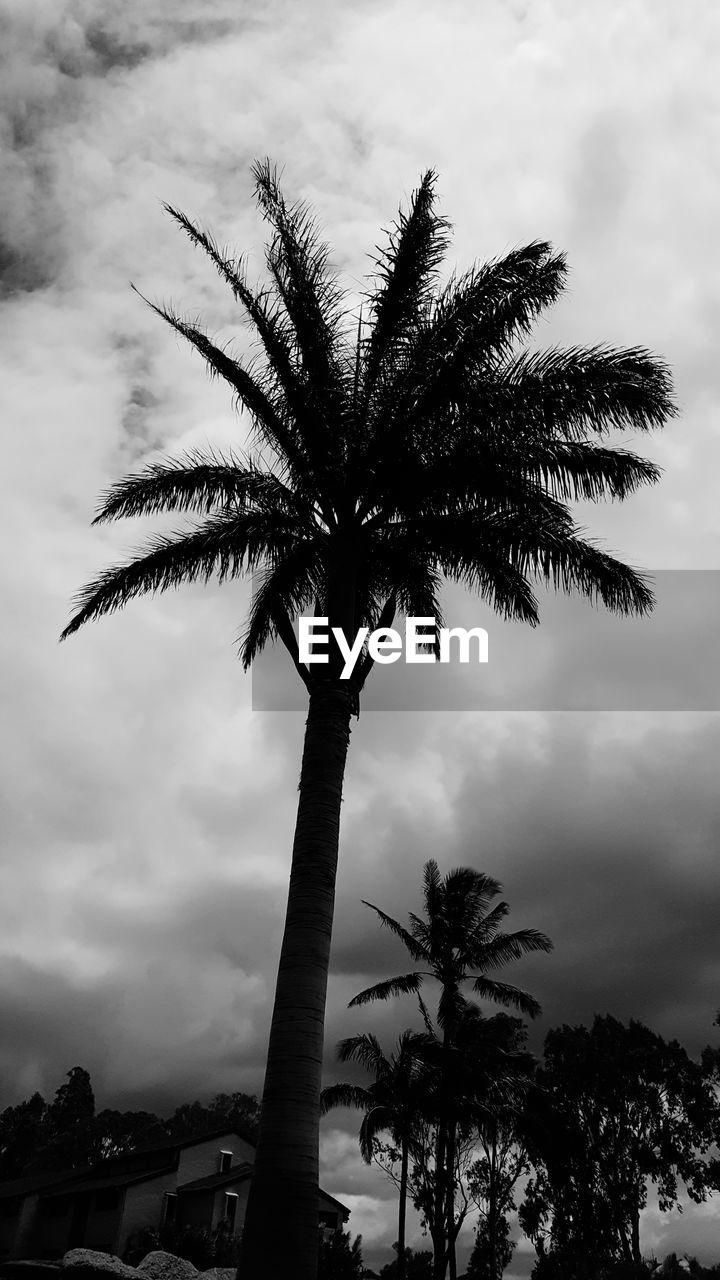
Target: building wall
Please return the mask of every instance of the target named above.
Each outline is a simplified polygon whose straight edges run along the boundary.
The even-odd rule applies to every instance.
[[[118,1242],[124,1207],[125,1189],[117,1188],[117,1204],[111,1208],[103,1207],[102,1194],[94,1196],[90,1208],[83,1247],[113,1254],[117,1252]]]
[[[197,1193],[183,1198],[179,1225],[211,1231],[213,1224],[214,1197],[211,1190],[203,1193]]]
[[[324,1215],[334,1215],[334,1225],[330,1229],[334,1230],[342,1228],[345,1224],[344,1216],[342,1211],[320,1191],[319,1196],[319,1212]]]
[[[72,1222],[74,1202],[71,1196],[40,1202],[35,1218],[34,1229],[32,1233],[32,1251],[38,1258],[52,1260],[61,1257],[68,1247],[68,1239]]]
[[[21,1198],[8,1198],[0,1201],[0,1259],[5,1259],[12,1255],[13,1248],[15,1241],[23,1202]]]
[[[225,1150],[233,1153],[233,1164],[244,1162],[254,1163],[255,1151],[251,1144],[239,1137],[230,1134],[225,1137],[213,1138],[186,1148],[180,1152],[180,1160],[177,1176],[178,1185],[217,1173],[219,1152]]]
[[[12,1250],[11,1257],[18,1259],[29,1256],[31,1243],[35,1229],[38,1200],[38,1194],[31,1194],[24,1199],[17,1222],[14,1244]]]
[[[177,1184],[177,1172],[169,1171],[147,1181],[126,1187],[124,1211],[118,1241],[117,1253],[121,1257],[127,1245],[128,1238],[136,1231],[146,1227],[157,1229],[160,1225],[165,1191],[175,1192]]]
[[[214,1196],[213,1214],[212,1221],[213,1228],[217,1227],[225,1216],[225,1192],[235,1192],[238,1197],[237,1211],[235,1223],[235,1235],[241,1231],[244,1222],[247,1205],[250,1183],[251,1179],[247,1178],[240,1182],[217,1189]]]

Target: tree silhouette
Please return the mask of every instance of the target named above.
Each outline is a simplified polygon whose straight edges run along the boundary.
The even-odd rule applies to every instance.
[[[366,1163],[371,1163],[376,1136],[385,1131],[389,1132],[402,1153],[399,1191],[397,1280],[405,1280],[405,1231],[409,1159],[420,1116],[428,1099],[427,1070],[421,1054],[431,1039],[426,1033],[414,1033],[406,1029],[399,1038],[396,1051],[389,1059],[385,1057],[377,1040],[373,1035],[360,1035],[340,1041],[337,1047],[337,1059],[342,1062],[357,1061],[375,1076],[375,1081],[366,1088],[348,1083],[340,1083],[323,1088],[321,1095],[321,1115],[336,1107],[357,1107],[365,1111],[359,1134],[361,1154]]]
[[[524,1025],[520,1020],[501,1013],[490,1020],[496,1024],[498,1046],[519,1073],[521,1088],[513,1097],[490,1095],[491,1104],[484,1115],[477,1117],[477,1133],[481,1154],[469,1169],[469,1183],[472,1197],[481,1214],[468,1272],[468,1280],[499,1280],[512,1257],[514,1246],[509,1239],[508,1213],[515,1208],[514,1190],[518,1181],[529,1169],[525,1147],[525,1118],[532,1080],[537,1064],[525,1048],[527,1035]]]
[[[463,583],[506,617],[538,622],[534,579],[598,600],[620,614],[647,613],[653,598],[645,578],[584,539],[566,505],[577,498],[622,500],[660,474],[643,458],[596,442],[612,430],[660,428],[675,412],[666,366],[641,348],[620,350],[605,346],[534,352],[517,349],[542,311],[561,295],[567,275],[564,257],[540,240],[437,285],[449,228],[435,208],[435,174],[428,170],[381,253],[361,315],[351,313],[306,206],[286,202],[269,161],[253,166],[257,200],[271,232],[266,258],[270,284],[252,289],[241,261],[230,258],[182,213],[166,205],[171,217],[210,258],[261,341],[262,357],[248,364],[212,342],[201,327],[161,305],[153,308],[229,386],[252,423],[254,444],[249,455],[195,452],[149,465],[105,493],[95,521],[175,511],[199,518],[189,527],[152,539],[144,552],[101,574],[83,589],[63,637],[139,596],[217,577],[221,583],[254,572],[256,589],[240,653],[245,669],[274,638],[283,641],[310,695],[287,909],[270,1035],[259,1137],[243,1238],[244,1280],[292,1271],[296,1280],[314,1280],[317,1267],[317,1185],[322,1044],[338,850],[341,797],[352,715],[373,662],[367,654],[351,680],[343,680],[341,647],[333,641],[326,666],[301,664],[292,620],[315,607],[351,643],[359,626],[388,627],[396,612],[439,619],[442,577]],[[283,1232],[275,1231],[277,1199],[287,1205]]]
[[[501,932],[501,925],[509,909],[505,901],[492,905],[502,888],[493,878],[469,868],[454,869],[442,880],[436,862],[431,859],[423,867],[425,920],[410,912],[410,930],[370,903],[364,903],[377,913],[382,924],[399,937],[415,962],[426,966],[367,988],[352,999],[349,1008],[403,994],[417,994],[429,1030],[429,1016],[420,993],[425,978],[433,978],[441,985],[437,1016],[443,1039],[439,1063],[441,1108],[437,1129],[434,1204],[429,1223],[434,1244],[436,1280],[444,1278],[447,1259],[454,1268],[453,1179],[457,1089],[452,1087],[453,1057],[458,1047],[462,1025],[470,1036],[478,1030],[460,988],[470,980],[474,991],[486,999],[514,1007],[534,1018],[540,1007],[528,993],[491,975],[501,967],[529,952],[550,950],[552,944],[542,933],[530,928],[509,933]]]
[[[539,1251],[578,1277],[593,1277],[608,1265],[640,1268],[639,1219],[647,1198],[647,1183],[654,1183],[662,1212],[679,1206],[678,1189],[681,1183],[691,1200],[703,1202],[711,1186],[712,1163],[706,1159],[720,1128],[720,1104],[701,1064],[694,1062],[677,1041],[668,1042],[634,1019],[626,1026],[614,1018],[597,1016],[591,1028],[562,1026],[547,1034],[544,1063],[537,1080],[554,1114],[554,1123],[547,1127],[547,1139],[531,1155],[536,1174],[528,1185],[520,1223],[532,1238],[544,1241]]]

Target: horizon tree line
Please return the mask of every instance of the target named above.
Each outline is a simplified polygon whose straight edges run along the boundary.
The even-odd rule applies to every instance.
[[[363,1111],[358,1140],[363,1161],[376,1163],[399,1189],[396,1259],[382,1270],[383,1280],[455,1279],[457,1236],[471,1212],[480,1218],[465,1280],[500,1280],[513,1255],[510,1218],[517,1211],[518,1225],[537,1251],[532,1280],[638,1280],[653,1273],[640,1251],[639,1224],[649,1185],[655,1186],[662,1210],[679,1209],[681,1191],[699,1204],[720,1187],[720,1162],[711,1152],[720,1141],[720,1049],[707,1046],[695,1062],[677,1040],[667,1041],[634,1018],[626,1025],[610,1015],[596,1015],[591,1027],[562,1025],[547,1032],[542,1062],[527,1051],[525,1021],[503,1010],[488,1016],[459,990],[468,980],[483,997],[532,1017],[540,1011],[533,996],[493,975],[523,954],[548,951],[550,941],[533,930],[503,931],[509,905],[495,901],[501,886],[490,877],[465,866],[441,877],[433,859],[422,872],[425,919],[411,912],[409,928],[367,903],[422,968],[375,984],[355,996],[348,1006],[358,1008],[383,1000],[412,997],[423,1029],[406,1028],[388,1057],[371,1031],[341,1040],[337,1060],[361,1066],[372,1078],[366,1086],[349,1082],[326,1086],[321,1095],[322,1114],[350,1105]],[[191,1136],[225,1123],[256,1142],[260,1109],[256,1096],[240,1093],[180,1105],[166,1120],[146,1111],[97,1110],[88,1071],[75,1066],[48,1105],[39,1093],[0,1114],[0,1180],[91,1163],[165,1138]],[[341,1231],[331,1240],[319,1239],[319,1280],[350,1280],[362,1271],[361,1240]],[[406,1209],[410,1199],[432,1241],[432,1253],[419,1255],[406,1245]],[[210,1241],[188,1238],[163,1245],[192,1250],[192,1259],[215,1260]],[[420,990],[427,979],[440,986],[435,1020]]]

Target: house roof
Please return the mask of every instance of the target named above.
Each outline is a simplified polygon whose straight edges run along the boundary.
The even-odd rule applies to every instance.
[[[231,1167],[223,1173],[218,1173],[193,1180],[178,1187],[176,1192],[180,1195],[212,1190],[246,1180],[252,1173],[252,1165],[246,1161]],[[350,1210],[343,1204],[328,1193],[319,1188],[319,1194],[342,1211],[346,1218],[349,1217]]]
[[[149,1181],[157,1177],[161,1177],[168,1172],[168,1168],[140,1171],[119,1173],[103,1177],[91,1176],[79,1181],[74,1180],[48,1190],[42,1193],[42,1200],[61,1198],[65,1196],[86,1191],[92,1191],[123,1187]]]
[[[78,1177],[86,1175],[92,1167],[88,1165],[77,1169],[33,1174],[17,1179],[0,1182],[0,1199],[7,1199],[27,1196],[44,1188],[71,1181]]]
[[[177,1187],[178,1194],[183,1194],[214,1189],[238,1181],[243,1181],[252,1174],[252,1165],[246,1161],[231,1167],[223,1173],[218,1173],[193,1180]]]
[[[146,1145],[98,1162],[94,1165],[86,1165],[73,1169],[31,1175],[10,1181],[0,1182],[0,1199],[24,1197],[35,1192],[43,1192],[45,1188],[53,1188],[52,1194],[60,1194],[60,1184],[79,1189],[127,1185],[132,1182],[148,1180],[173,1167],[175,1157],[182,1150],[209,1140],[235,1137],[240,1138],[252,1147],[252,1143],[235,1130],[225,1125],[181,1139],[171,1139]],[[136,1159],[162,1155],[167,1152],[167,1159],[152,1168],[138,1169]]]
[[[328,1193],[319,1188],[319,1193],[325,1200],[329,1201],[342,1211],[346,1221],[349,1217],[351,1211],[340,1201]]]
[[[254,1144],[237,1131],[223,1126],[179,1140],[173,1139],[138,1148],[119,1156],[71,1170],[35,1175],[0,1184],[0,1199],[26,1196],[36,1191],[45,1199],[56,1198],[66,1194],[128,1186],[151,1180],[176,1167],[175,1157],[182,1149],[213,1139],[240,1138],[254,1148]],[[185,1183],[177,1188],[178,1195],[213,1189],[247,1179],[252,1174],[252,1165],[247,1162],[239,1162],[224,1173],[217,1173]],[[167,1151],[167,1160],[153,1168],[133,1168],[131,1157],[159,1155]],[[320,1188],[320,1195],[341,1210],[347,1219],[350,1212],[342,1203]]]
[[[244,1141],[250,1146],[254,1148],[255,1144],[237,1130],[227,1125],[220,1126],[183,1138],[169,1138],[134,1148],[132,1154],[148,1154],[173,1149],[182,1149],[205,1142],[214,1138],[235,1137]],[[113,1157],[119,1159],[123,1157]]]

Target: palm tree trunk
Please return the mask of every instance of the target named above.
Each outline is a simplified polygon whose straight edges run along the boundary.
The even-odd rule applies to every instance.
[[[311,691],[305,737],[287,909],[271,1027],[256,1155],[244,1226],[237,1280],[317,1280],[319,1240],[318,1229],[319,1120],[325,1008],[334,905],[342,789],[354,696],[346,681],[320,681]]]
[[[407,1192],[408,1174],[408,1162],[409,1154],[407,1137],[404,1137],[402,1143],[399,1213],[398,1220],[398,1255],[397,1280],[405,1280],[406,1272],[405,1241]]]

